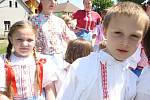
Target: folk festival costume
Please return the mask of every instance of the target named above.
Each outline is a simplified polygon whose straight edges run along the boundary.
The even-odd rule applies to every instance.
[[[7,88],[5,83],[7,83],[8,85],[11,81],[12,82],[12,86],[15,94],[13,100],[45,100],[45,98],[44,87],[50,83],[57,80],[55,69],[56,65],[52,62],[50,58],[46,56],[39,54],[41,55],[37,55],[37,57],[38,61],[35,61],[34,56],[24,57],[18,57],[13,54],[10,56],[10,60],[9,62],[6,60],[4,55],[0,57],[0,66],[1,64],[0,71],[4,73],[2,73],[2,77],[0,77],[0,91],[6,91],[6,87]],[[37,91],[36,86],[35,76],[36,66],[37,68],[36,63],[39,63],[40,71],[39,69],[40,73],[39,75],[40,81],[40,87],[39,91]],[[7,80],[6,79],[6,75],[8,77]],[[5,65],[5,69],[4,71],[4,67]]]
[[[129,67],[133,67],[135,69],[139,61],[139,57],[137,60],[135,56],[131,58],[121,62],[116,60],[111,56],[107,53],[102,50],[98,51],[100,52],[94,52],[89,55],[89,56],[82,58],[77,59],[71,66],[65,81],[58,95],[57,100],[133,100],[136,94],[136,85],[138,77],[138,76],[131,71]]]
[[[70,30],[62,19],[58,17],[53,14],[49,15],[45,15],[41,13],[37,15],[32,17],[30,20],[32,21],[38,30],[38,35],[36,43],[37,48],[40,48],[42,54],[50,55],[51,59],[53,59],[53,60],[57,66],[58,69],[58,78],[60,78],[60,80],[64,80],[64,78],[61,79],[61,76],[63,75],[59,75],[65,73],[64,70],[64,55],[67,47],[67,43],[69,40],[76,39],[76,35],[70,31]],[[59,89],[61,84],[62,84],[61,82],[59,83],[56,82],[56,87],[57,93]]]
[[[76,27],[78,30],[77,34],[76,32],[77,37],[80,37],[85,39],[89,41],[92,41],[92,37],[94,29],[96,26],[96,25],[100,23],[101,19],[100,15],[96,12],[92,11],[78,10],[78,11],[72,14],[73,19],[77,19],[77,25]]]

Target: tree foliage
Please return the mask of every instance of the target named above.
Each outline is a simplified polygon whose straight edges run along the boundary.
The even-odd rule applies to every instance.
[[[116,0],[119,2],[126,1],[130,1],[140,4],[146,0]]]
[[[107,8],[112,6],[114,2],[111,0],[93,0],[93,9],[98,12],[103,11],[101,10],[107,9]]]

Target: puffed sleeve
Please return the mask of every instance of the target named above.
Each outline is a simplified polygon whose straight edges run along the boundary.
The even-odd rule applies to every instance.
[[[5,82],[6,78],[4,66],[4,61],[2,56],[0,56],[0,91],[5,91],[6,89],[6,80]]]
[[[57,67],[50,57],[46,57],[46,62],[43,66],[43,87],[44,87],[50,83],[54,82],[52,81],[57,81],[56,69]]]

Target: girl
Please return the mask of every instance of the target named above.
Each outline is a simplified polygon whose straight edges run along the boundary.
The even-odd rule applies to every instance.
[[[9,33],[8,34],[8,41],[9,43],[7,49],[6,55],[2,55],[0,58],[1,65],[0,68],[0,72],[6,72],[1,75],[6,77],[0,77],[0,100],[5,100],[5,98],[13,100],[46,100],[55,100],[55,94],[56,96],[54,82],[57,78],[55,75],[55,69],[53,69],[57,66],[46,56],[37,54],[34,48],[35,46],[36,30],[34,26],[28,21],[19,21],[12,25],[12,26]],[[5,79],[6,81],[6,86],[5,83]],[[5,66],[5,71],[4,69]]]
[[[136,50],[141,42],[142,39],[144,34],[147,30],[149,25],[149,19],[144,10],[138,5],[134,3],[130,2],[119,2],[119,3],[111,7],[108,11],[106,15],[103,23],[104,27],[104,33],[107,40],[106,47],[106,48],[101,50],[98,52],[91,53],[90,55],[86,57],[80,58],[77,60],[71,65],[65,81],[61,88],[57,98],[57,100],[133,100],[135,96],[136,92],[136,84],[138,77],[131,71],[129,67],[131,67],[135,65],[139,62],[133,59],[127,59],[132,55],[133,55]]]

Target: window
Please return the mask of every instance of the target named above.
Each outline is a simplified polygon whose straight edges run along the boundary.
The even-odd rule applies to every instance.
[[[15,8],[18,8],[18,5],[16,1],[15,4]]]
[[[12,7],[12,1],[9,1],[9,7]]]
[[[11,23],[9,22],[11,21],[4,21],[5,29],[5,31],[9,31]]]

